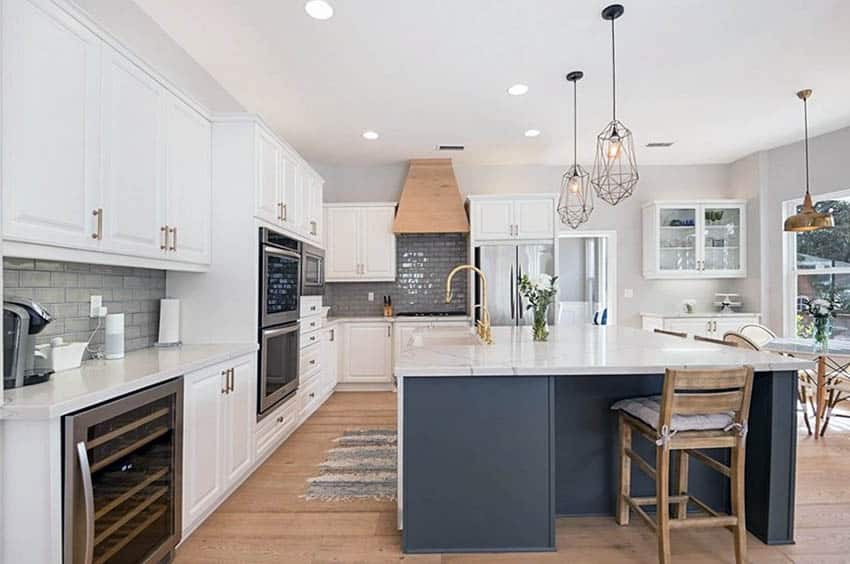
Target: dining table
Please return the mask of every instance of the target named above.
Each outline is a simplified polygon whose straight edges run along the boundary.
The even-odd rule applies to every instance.
[[[827,413],[827,393],[832,383],[839,379],[850,380],[850,340],[842,339],[829,340],[825,348],[818,347],[816,342],[813,338],[791,337],[776,337],[764,344],[760,349],[799,358],[803,358],[815,361],[816,365],[815,374],[811,379],[815,389],[815,422],[814,439],[820,438],[825,430],[826,422],[824,418]],[[803,408],[808,409],[805,404]]]

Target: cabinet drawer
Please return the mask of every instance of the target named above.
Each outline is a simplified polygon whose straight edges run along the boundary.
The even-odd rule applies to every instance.
[[[300,410],[299,396],[296,394],[285,402],[282,406],[258,423],[255,433],[255,451],[257,461],[276,448],[283,436],[290,432],[297,424],[297,420]]]
[[[314,346],[309,346],[302,349],[300,355],[300,374],[302,379],[307,375],[320,369],[321,347],[317,344]]]
[[[302,397],[302,402],[299,416],[299,420],[303,421],[313,413],[320,406],[322,399],[322,383],[320,379],[316,378],[303,388],[303,393],[299,391]]]
[[[300,302],[300,316],[298,317],[305,318],[314,315],[319,315],[321,312],[322,300],[322,296],[302,296]]]
[[[302,336],[309,332],[321,329],[322,325],[322,320],[320,315],[310,315],[312,316],[300,318],[300,331]]]
[[[321,341],[321,330],[318,330],[305,333],[302,332],[300,338],[300,348],[303,350],[319,344]]]

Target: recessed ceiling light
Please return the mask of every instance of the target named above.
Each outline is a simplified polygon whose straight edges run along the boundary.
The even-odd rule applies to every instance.
[[[370,130],[363,132],[362,136],[366,139],[369,140],[375,140],[379,138],[379,134],[377,132]]]
[[[541,134],[540,130],[534,129],[530,129],[526,131],[525,132],[525,136],[528,137],[536,137],[540,135]]]
[[[312,17],[319,20],[326,20],[331,18],[334,12],[332,7],[324,0],[309,0],[305,5],[305,11]]]
[[[508,88],[507,92],[513,96],[519,96],[524,95],[528,92],[529,88],[526,84],[518,83]]]

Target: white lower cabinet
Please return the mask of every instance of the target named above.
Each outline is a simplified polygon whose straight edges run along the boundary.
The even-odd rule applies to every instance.
[[[326,327],[322,331],[321,351],[322,365],[322,377],[324,392],[329,393],[334,389],[338,381],[339,359],[339,326]]]
[[[388,322],[371,322],[350,322],[346,324],[345,333],[345,349],[343,367],[340,381],[346,383],[390,383],[392,379],[392,324]]]
[[[686,317],[680,316],[667,316],[652,314],[642,314],[642,328],[650,331],[657,329],[686,333],[690,336],[696,335],[709,338],[721,339],[727,331],[737,331],[743,324],[760,323],[760,314],[754,313],[753,314],[719,315],[706,315],[694,314]]]
[[[296,393],[279,407],[257,423],[255,431],[255,462],[260,463],[279,446],[282,441],[297,427],[300,413],[300,394]]]
[[[251,469],[254,453],[252,437],[255,425],[255,400],[256,378],[254,354],[184,375],[183,500],[183,532],[193,529],[223,500],[225,494]]]

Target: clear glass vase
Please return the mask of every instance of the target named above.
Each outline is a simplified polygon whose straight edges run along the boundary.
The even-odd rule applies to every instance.
[[[814,320],[814,352],[828,352],[829,344],[829,339],[831,331],[831,323],[829,317],[816,317]]]
[[[547,305],[537,306],[533,307],[533,323],[532,327],[533,333],[533,340],[536,341],[543,342],[548,340],[549,333],[548,320],[548,303]]]

